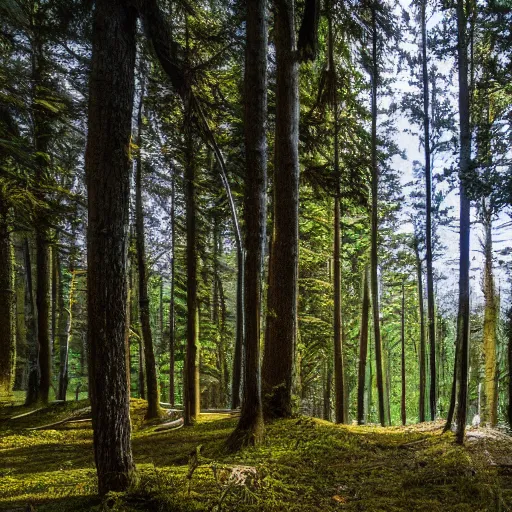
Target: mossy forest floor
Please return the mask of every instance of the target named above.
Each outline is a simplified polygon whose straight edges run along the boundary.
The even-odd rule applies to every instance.
[[[143,421],[145,402],[132,399],[133,448],[137,469],[137,482],[129,493],[111,495],[102,503],[97,498],[90,422],[68,423],[43,430],[29,430],[34,427],[52,423],[87,405],[84,401],[53,406],[14,420],[7,419],[29,410],[23,407],[5,407],[0,410],[0,510],[72,511],[99,510],[133,511],[137,510],[168,511],[222,510],[227,511],[429,511],[512,511],[512,438],[496,431],[472,430],[464,447],[456,446],[452,434],[441,435],[442,423],[428,423],[400,428],[337,426],[324,421],[302,417],[268,424],[264,444],[232,456],[223,452],[223,443],[236,424],[236,418],[219,414],[202,415],[195,427],[159,432]]]

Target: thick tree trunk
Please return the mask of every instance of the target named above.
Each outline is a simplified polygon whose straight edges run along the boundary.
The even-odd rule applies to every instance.
[[[196,242],[197,236],[196,177],[196,170],[194,158],[194,148],[192,128],[192,111],[189,97],[185,107],[185,136],[186,140],[185,167],[186,207],[186,257],[187,279],[187,339],[184,378],[184,416],[185,426],[194,424],[200,411],[199,379],[198,318],[199,313],[198,308],[197,289],[198,285],[197,278],[197,253]]]
[[[465,434],[467,411],[469,341],[470,301],[470,284],[469,280],[470,258],[470,202],[466,192],[464,182],[467,178],[471,162],[470,102],[468,82],[468,65],[466,23],[465,4],[463,0],[457,0],[456,16],[457,20],[457,44],[459,91],[460,139],[460,161],[459,178],[461,182],[460,187],[460,258],[459,299],[457,337],[460,348],[460,379],[457,404],[457,426],[456,439],[459,444],[463,443]]]
[[[234,450],[246,445],[259,443],[263,436],[264,425],[260,383],[260,343],[264,246],[266,235],[266,212],[267,158],[266,135],[267,91],[267,16],[265,0],[248,0],[246,17],[247,36],[244,87],[244,99],[245,103],[244,118],[246,158],[246,169],[244,205],[246,259],[244,280],[245,296],[245,337],[243,390],[240,419],[236,428],[227,441],[228,447]]]
[[[8,209],[3,196],[0,196],[0,403],[5,400],[10,399],[14,381],[16,357],[15,312],[14,282],[13,263],[13,252],[9,230],[8,217]]]
[[[485,400],[482,421],[493,427],[497,424],[497,360],[496,348],[497,322],[497,306],[496,301],[493,268],[492,237],[492,214],[486,206],[484,198],[482,210],[483,215],[485,236],[484,243],[484,297],[485,301],[484,310],[483,340],[483,344],[485,363],[485,381],[484,392]]]
[[[135,170],[135,212],[136,242],[139,292],[139,311],[142,337],[144,348],[146,383],[148,407],[146,415],[147,419],[157,418],[160,414],[158,381],[152,331],[150,321],[150,304],[148,290],[148,283],[145,247],[144,218],[142,199],[142,159],[141,154],[142,138],[143,105],[145,89],[142,83],[138,112],[137,125],[137,143],[138,149]]]
[[[93,31],[93,45],[89,91],[88,134],[85,162],[88,197],[88,310],[89,392],[91,400],[94,437],[94,449],[99,493],[103,495],[110,491],[123,491],[129,486],[134,468],[130,437],[129,392],[127,388],[125,342],[127,287],[127,260],[128,240],[131,121],[134,89],[134,71],[136,48],[136,11],[120,0],[96,0]]]
[[[425,321],[423,293],[423,274],[417,238],[414,243],[414,247],[416,260],[418,291],[418,298],[420,322],[419,364],[419,421],[422,422],[426,421],[425,403],[426,391],[426,353],[425,330]]]
[[[405,287],[403,282],[402,284],[402,293],[401,316],[401,417],[402,425],[406,425],[406,369],[405,360],[406,362],[405,353]]]
[[[386,424],[385,415],[384,376],[383,373],[380,322],[379,292],[378,273],[378,191],[379,173],[377,157],[377,105],[378,71],[377,40],[378,36],[376,18],[376,6],[372,3],[372,75],[371,106],[372,117],[371,138],[372,142],[371,155],[372,172],[371,187],[372,204],[371,221],[371,293],[375,350],[377,382],[378,400],[379,420],[382,426]]]
[[[436,386],[437,379],[436,364],[436,339],[435,316],[435,304],[433,276],[432,231],[432,175],[431,162],[430,139],[429,98],[429,84],[427,56],[426,0],[422,0],[421,5],[422,55],[423,106],[424,137],[426,201],[426,265],[427,299],[428,330],[430,353],[430,387],[429,394],[430,416],[431,421],[435,419],[437,405]]]
[[[292,413],[292,389],[297,326],[298,235],[299,168],[298,153],[299,104],[298,99],[298,64],[296,52],[294,17],[294,0],[278,0],[275,5],[276,85],[276,115],[274,189],[274,219],[272,239],[272,254],[270,259],[267,309],[268,338],[265,342],[262,370],[262,390],[265,416],[270,418],[275,417],[289,417]]]
[[[369,317],[370,299],[369,295],[368,268],[365,268],[363,276],[362,289],[361,323],[359,341],[360,341],[359,348],[358,388],[357,401],[357,421],[359,425],[364,424],[365,418],[365,392],[368,345],[368,331]]]

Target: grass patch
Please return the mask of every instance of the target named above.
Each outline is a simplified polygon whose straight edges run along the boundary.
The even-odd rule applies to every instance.
[[[456,446],[452,434],[441,435],[441,425],[429,424],[399,428],[340,426],[304,417],[274,422],[266,426],[265,442],[261,445],[230,456],[223,451],[224,443],[237,421],[227,415],[202,415],[195,427],[157,433],[155,424],[144,423],[145,401],[132,399],[133,447],[138,477],[129,492],[112,494],[102,503],[98,502],[90,422],[64,424],[49,430],[28,430],[66,417],[72,412],[88,405],[83,401],[54,406],[10,422],[4,418],[24,412],[24,407],[10,407],[10,416],[1,411],[0,434],[0,510],[24,510],[29,502],[37,511],[119,510],[186,511],[229,510],[234,511],[317,511],[329,510],[390,512],[399,511],[507,511],[512,505],[511,476],[500,468],[506,468],[508,459],[512,463],[512,442],[485,437],[464,447]]]

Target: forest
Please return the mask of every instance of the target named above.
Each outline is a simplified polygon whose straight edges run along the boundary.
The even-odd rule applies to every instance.
[[[512,5],[508,0],[61,0],[0,0],[0,460],[0,510],[233,510],[506,511],[512,508]]]

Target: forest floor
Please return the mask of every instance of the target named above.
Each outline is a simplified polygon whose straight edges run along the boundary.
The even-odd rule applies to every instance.
[[[246,511],[429,511],[512,511],[512,438],[500,432],[482,429],[469,431],[465,447],[457,446],[451,433],[442,435],[442,423],[427,423],[405,427],[339,426],[320,420],[303,417],[267,424],[264,445],[231,456],[223,451],[223,443],[238,421],[227,414],[203,414],[195,427],[160,432],[144,422],[145,402],[132,399],[133,448],[137,469],[137,480],[130,492],[110,495],[102,504],[96,496],[96,479],[93,457],[91,424],[87,421],[68,423],[41,430],[29,429],[58,421],[87,406],[84,401],[52,406],[16,419],[9,419],[30,410],[23,407],[5,407],[0,410],[0,510],[23,511],[149,510],[154,511],[196,511],[203,510]]]

